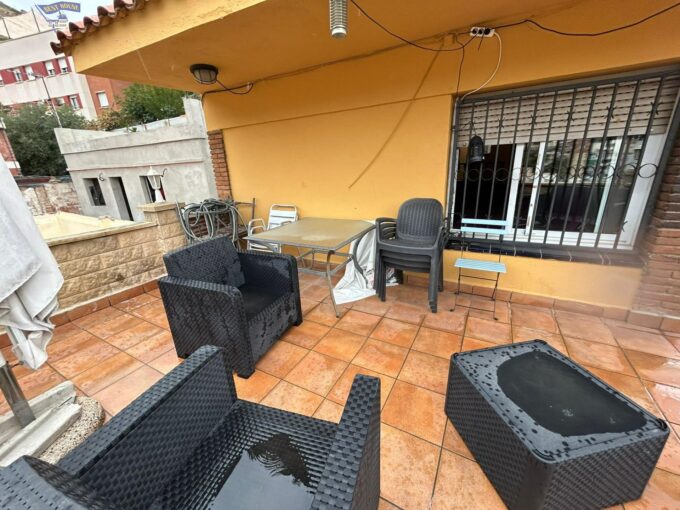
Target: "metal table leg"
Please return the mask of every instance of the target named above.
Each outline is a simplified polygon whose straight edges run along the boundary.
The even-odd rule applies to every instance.
[[[21,427],[25,427],[36,419],[28,403],[20,387],[18,382],[4,356],[0,352],[0,388],[4,396]]]
[[[328,251],[326,257],[326,264],[325,273],[327,281],[329,287],[330,295],[335,314],[338,319],[340,314],[335,300],[332,279],[331,265],[330,261],[332,256],[335,253],[332,251]]]

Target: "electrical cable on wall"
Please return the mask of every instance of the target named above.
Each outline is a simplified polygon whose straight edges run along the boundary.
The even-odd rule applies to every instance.
[[[499,44],[498,53],[498,58],[496,66],[493,72],[485,82],[475,89],[466,93],[466,94],[462,96],[461,101],[462,101],[468,96],[477,92],[483,88],[491,82],[496,75],[500,67],[501,62],[502,58],[502,40],[500,36],[497,32],[494,32],[494,36],[498,39],[498,46]],[[460,84],[460,71],[458,79]],[[461,69],[462,67],[462,60],[461,62]],[[459,96],[457,92],[456,97]]]

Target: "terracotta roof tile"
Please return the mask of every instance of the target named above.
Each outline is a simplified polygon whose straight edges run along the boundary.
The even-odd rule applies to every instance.
[[[70,22],[67,31],[57,31],[57,35],[58,41],[52,42],[51,47],[56,54],[63,53],[70,56],[73,47],[88,34],[98,30],[117,20],[125,17],[132,11],[143,9],[150,0],[114,0],[113,5],[102,6],[98,6],[96,15],[85,16],[82,21],[74,22]]]

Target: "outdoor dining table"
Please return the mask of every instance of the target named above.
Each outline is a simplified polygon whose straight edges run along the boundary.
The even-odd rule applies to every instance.
[[[348,263],[352,262],[359,273],[366,280],[364,273],[357,261],[356,254],[357,248],[361,239],[376,227],[373,223],[361,220],[336,219],[324,218],[303,218],[297,221],[291,222],[270,230],[246,236],[245,239],[268,247],[274,251],[280,251],[276,248],[287,246],[298,248],[299,254],[296,258],[300,264],[298,269],[302,272],[316,275],[325,276],[329,287],[331,300],[336,316],[340,317],[333,290],[332,276],[344,268]],[[316,269],[314,265],[316,254],[325,254],[325,270]],[[341,257],[346,259],[333,267],[330,262],[333,256]],[[339,251],[350,245],[353,241],[357,241],[353,249],[345,251]],[[306,263],[311,255],[311,264],[308,268]]]

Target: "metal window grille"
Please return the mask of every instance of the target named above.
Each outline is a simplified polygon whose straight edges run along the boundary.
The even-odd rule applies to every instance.
[[[511,228],[505,236],[482,235],[480,240],[544,247],[566,246],[578,249],[632,250],[637,239],[646,205],[656,179],[660,178],[658,163],[677,107],[680,84],[680,73],[676,70],[635,77],[625,77],[575,85],[566,85],[469,98],[458,104],[454,116],[452,155],[448,208],[450,230],[458,232],[462,218],[507,220]],[[484,140],[485,149],[483,162],[468,161],[467,154],[469,140],[478,135]]]

